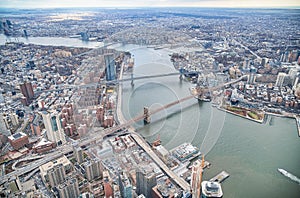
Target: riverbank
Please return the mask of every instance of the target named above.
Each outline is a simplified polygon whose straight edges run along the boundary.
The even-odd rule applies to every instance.
[[[248,110],[244,109],[244,110],[246,114],[244,115],[239,114],[232,111],[228,110],[223,107],[219,106],[212,106],[215,107],[218,109],[227,113],[233,114],[233,115],[237,116],[253,121],[261,124],[263,123],[265,118],[265,115],[262,111],[261,113],[263,114],[262,117],[263,115],[262,119],[255,119],[248,116],[248,115],[250,112],[250,110]]]
[[[122,111],[122,90],[123,86],[122,88],[122,83],[119,83],[118,86],[117,104],[116,111],[116,120],[120,125],[126,123],[126,119],[125,119],[123,114]],[[125,64],[123,60],[123,64],[122,62],[121,67],[119,79],[121,80],[123,78],[124,64]]]
[[[80,47],[93,49],[105,46],[103,42],[89,41],[82,41],[81,39],[75,38],[55,37],[26,37],[28,38],[22,37],[11,37],[0,34],[0,45],[5,45],[5,43],[10,42],[17,42],[17,43],[21,42],[27,44],[31,44],[49,46],[56,46],[73,47],[77,48]]]
[[[300,117],[295,116],[296,123],[298,131],[298,135],[300,138]]]

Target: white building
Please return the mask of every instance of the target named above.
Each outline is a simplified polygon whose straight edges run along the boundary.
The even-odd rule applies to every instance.
[[[0,115],[0,134],[2,134],[6,136],[10,136],[11,134],[10,129],[9,131],[8,126],[6,120],[3,119],[6,119],[1,112]]]
[[[280,72],[279,71],[277,78],[275,85],[275,86],[280,87],[283,85],[284,80],[287,75],[286,73]]]
[[[60,115],[60,113],[54,110],[51,111],[43,111],[42,114],[43,120],[46,130],[46,132],[48,139],[49,140],[59,145],[66,143],[66,141],[64,131],[62,127]]]

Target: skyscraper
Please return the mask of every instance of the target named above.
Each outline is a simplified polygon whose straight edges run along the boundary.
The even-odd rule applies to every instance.
[[[136,191],[138,195],[142,194],[146,196],[144,197],[151,197],[151,192],[153,187],[157,185],[157,181],[155,173],[151,170],[151,171],[143,169],[144,170],[137,170],[136,175]]]
[[[82,163],[84,158],[83,157],[83,151],[80,146],[76,145],[74,145],[73,148],[73,154],[77,162],[80,164]]]
[[[79,191],[78,180],[75,178],[68,178],[65,182],[58,185],[56,189],[57,189],[58,193],[60,198],[74,198],[78,197],[80,193]]]
[[[192,198],[196,198],[200,193],[199,190],[200,192],[200,187],[201,183],[200,182],[200,173],[202,170],[201,166],[201,162],[198,160],[196,161],[195,161],[192,167],[191,181],[190,182],[192,193]]]
[[[27,101],[27,105],[30,104],[31,100],[34,98],[34,94],[31,82],[24,82],[24,83],[20,85],[20,89],[22,94],[23,94]]]
[[[99,177],[102,176],[102,170],[100,160],[96,158],[92,159],[83,163],[83,167],[84,167],[86,173],[85,174],[87,179],[90,181]]]
[[[106,80],[108,81],[115,80],[116,78],[116,69],[115,65],[114,56],[111,52],[110,54],[106,54],[104,55],[106,70]]]
[[[61,114],[56,111],[50,111],[52,112],[43,111],[42,114],[43,120],[46,130],[46,132],[48,139],[49,140],[57,144],[58,145],[60,145],[66,142],[65,135],[61,124],[60,115]]]
[[[10,130],[9,130],[7,125],[4,119],[6,119],[1,112],[0,114],[0,134],[2,134],[6,136],[10,136],[11,134]]]
[[[283,84],[284,80],[287,75],[286,73],[280,72],[279,71],[275,85],[276,86],[281,87]]]
[[[132,186],[126,174],[124,173],[120,173],[119,176],[119,182],[120,190],[122,198],[132,198]]]
[[[48,176],[51,187],[55,187],[56,186],[64,181],[66,176],[65,171],[63,164],[57,164],[57,165],[47,171],[47,176]]]

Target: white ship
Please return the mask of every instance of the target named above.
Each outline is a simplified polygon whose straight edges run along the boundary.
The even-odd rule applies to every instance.
[[[287,177],[293,181],[297,182],[300,186],[300,179],[296,176],[283,169],[279,168],[277,170],[283,175]]]

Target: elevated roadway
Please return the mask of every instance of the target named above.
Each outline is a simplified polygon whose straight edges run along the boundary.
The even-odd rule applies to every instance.
[[[172,171],[156,154],[151,148],[145,140],[136,134],[134,133],[130,134],[137,143],[152,159],[162,170],[166,175],[168,175],[171,180],[172,180],[181,188],[186,192],[189,192],[190,190],[190,186],[187,182]]]

